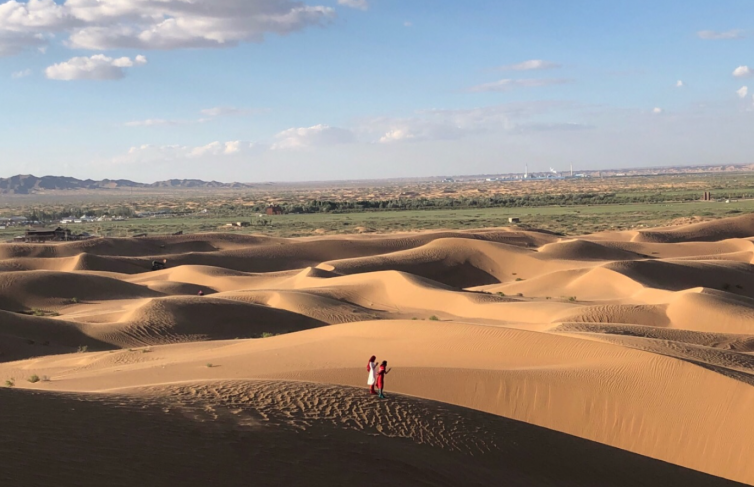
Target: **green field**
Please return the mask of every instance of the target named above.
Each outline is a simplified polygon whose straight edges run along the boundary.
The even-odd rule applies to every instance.
[[[331,213],[280,216],[259,218],[254,214],[241,214],[235,217],[201,216],[174,218],[151,218],[133,219],[123,222],[104,222],[68,225],[74,233],[86,232],[113,237],[124,237],[142,233],[157,234],[219,232],[252,233],[288,237],[294,237],[324,234],[345,234],[360,233],[365,230],[379,232],[400,232],[439,229],[468,229],[509,226],[508,217],[517,217],[521,219],[520,227],[543,229],[567,235],[576,235],[607,230],[622,230],[666,225],[676,219],[693,217],[720,218],[754,212],[754,200],[727,202],[705,202],[579,206],[559,206],[515,208],[360,212],[339,214]],[[249,221],[253,226],[234,230],[224,229],[220,226],[233,221]],[[1,238],[8,239],[23,232],[22,228],[17,227],[0,231]]]

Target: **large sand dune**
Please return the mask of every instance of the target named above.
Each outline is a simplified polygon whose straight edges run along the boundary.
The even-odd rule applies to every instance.
[[[395,485],[732,485],[733,481],[754,484],[754,295],[754,215],[679,227],[598,234],[564,240],[546,232],[501,230],[289,239],[215,234],[141,239],[107,239],[51,245],[0,245],[0,379],[15,386],[0,392],[3,408],[1,452],[12,467],[0,470],[0,479],[11,485],[120,485],[119,479],[134,469],[151,485],[167,485],[191,472],[189,485],[283,485],[345,485],[377,479]],[[364,389],[366,360],[372,353],[391,362],[387,400],[372,399]],[[168,269],[150,273],[149,262],[167,257]],[[34,469],[27,444],[49,468]],[[72,460],[92,474],[81,479]],[[33,375],[50,379],[28,382]]]

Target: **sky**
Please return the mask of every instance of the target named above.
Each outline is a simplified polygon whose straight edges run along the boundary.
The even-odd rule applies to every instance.
[[[310,181],[489,174],[547,170],[624,168],[656,166],[754,163],[754,25],[750,0],[465,0],[0,0],[0,177],[25,174],[156,181],[179,177],[230,182]]]

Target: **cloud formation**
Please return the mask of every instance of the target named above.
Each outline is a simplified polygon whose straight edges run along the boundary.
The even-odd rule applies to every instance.
[[[752,71],[748,66],[742,65],[735,69],[732,73],[734,77],[748,77],[752,75]]]
[[[683,81],[682,80],[678,80],[676,84],[676,87],[681,88],[683,88],[685,85]]]
[[[475,86],[468,90],[472,92],[506,92],[517,88],[540,87],[564,84],[572,82],[572,80],[566,79],[551,79],[503,79],[495,82],[487,83]]]
[[[18,79],[30,76],[32,73],[31,69],[26,69],[24,70],[12,73],[11,77],[14,79]]]
[[[110,161],[110,165],[131,165],[166,164],[184,161],[205,161],[220,160],[252,151],[255,145],[247,142],[237,141],[229,141],[225,142],[215,141],[203,146],[165,145],[152,145],[148,144],[131,147],[126,154],[114,158]]]
[[[517,64],[509,65],[498,68],[500,70],[527,71],[538,70],[542,70],[553,69],[562,67],[562,65],[557,63],[541,60],[529,60]]]
[[[143,49],[169,49],[223,47],[234,46],[241,42],[261,42],[266,34],[273,33],[284,35],[314,25],[321,25],[335,17],[332,7],[312,6],[289,0],[67,0],[59,4],[53,0],[10,0],[0,4],[0,55],[15,54],[29,47],[45,46],[53,36],[68,34],[67,46],[76,49],[103,50],[124,48]],[[364,0],[350,0],[358,4]]]
[[[235,108],[237,107],[216,107],[199,111],[204,117],[196,119],[150,119],[128,122],[123,125],[130,127],[142,127],[165,126],[174,126],[196,124],[209,122],[214,119],[227,116],[242,115],[250,113],[250,110]]]
[[[748,94],[748,88],[747,86],[743,86],[738,90],[736,91],[737,95],[741,98],[746,98],[746,97]]]
[[[133,59],[126,57],[114,59],[105,55],[100,54],[89,57],[76,57],[64,62],[56,64],[47,68],[44,73],[48,79],[69,81],[74,80],[117,80],[125,77],[125,68],[131,68],[135,66],[143,65],[147,63],[147,59],[142,55],[138,55]]]
[[[143,127],[166,126],[172,126],[183,125],[187,124],[198,123],[198,121],[192,120],[176,120],[154,119],[145,119],[147,120],[134,121],[128,122],[123,125],[130,127]]]
[[[338,4],[341,5],[362,10],[367,10],[369,6],[367,0],[338,0]]]
[[[701,39],[708,40],[716,40],[737,39],[741,39],[745,37],[744,31],[737,29],[726,31],[718,32],[720,31],[705,30],[697,32],[697,36]]]
[[[377,118],[364,121],[357,130],[371,140],[377,139],[381,144],[392,144],[433,140],[453,140],[486,133],[516,132],[570,129],[583,126],[574,123],[530,122],[532,118],[554,112],[573,108],[572,104],[561,102],[526,102],[468,109],[444,110],[426,110],[417,112],[414,116],[403,118]]]
[[[665,111],[662,108],[656,107],[653,109],[653,113],[656,114],[661,114]]]
[[[281,132],[274,137],[278,140],[271,147],[272,150],[290,149],[302,149],[317,146],[323,146],[350,143],[355,141],[355,135],[351,130],[320,124],[314,126],[301,128],[291,128]]]
[[[218,117],[240,115],[244,115],[249,113],[249,110],[228,106],[221,107],[215,107],[207,109],[201,110],[201,114],[212,118]]]

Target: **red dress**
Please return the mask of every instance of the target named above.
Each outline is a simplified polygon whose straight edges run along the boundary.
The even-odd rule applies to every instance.
[[[379,389],[383,389],[384,387],[385,367],[381,365],[378,372],[377,379],[377,388]]]

